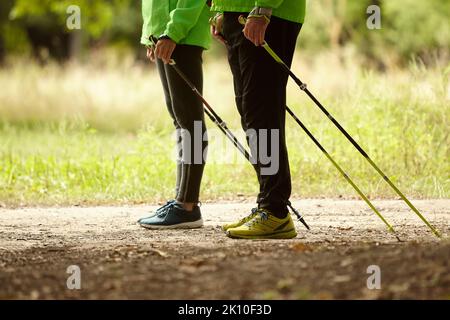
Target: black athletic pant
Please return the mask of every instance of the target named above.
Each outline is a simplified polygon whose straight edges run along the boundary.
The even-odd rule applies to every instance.
[[[260,191],[257,200],[259,207],[267,209],[277,216],[285,217],[288,212],[287,205],[291,192],[291,180],[287,148],[285,139],[286,97],[286,90],[288,75],[262,47],[257,47],[245,38],[242,31],[243,27],[238,21],[238,17],[247,13],[224,13],[223,36],[227,42],[229,63],[233,74],[237,108],[241,116],[242,126],[245,131],[252,129],[248,135],[249,141],[258,141],[262,138],[259,129],[279,129],[279,136],[276,142],[279,147],[278,156],[279,166],[277,173],[265,175],[261,173],[261,169],[269,165],[262,162],[257,149],[250,142],[253,158],[257,152],[256,172],[260,187]],[[277,18],[273,16],[266,32],[266,40],[274,51],[290,66],[292,61],[298,35],[302,25]],[[270,152],[271,149],[270,142],[267,147]],[[270,135],[266,141],[271,142]]]
[[[178,158],[177,163],[177,176],[175,192],[175,199],[180,202],[195,203],[199,202],[199,197],[200,187],[204,169],[205,161],[207,145],[206,129],[202,102],[198,98],[188,86],[170,65],[165,65],[161,60],[157,60],[157,68],[160,76],[164,91],[167,107],[176,129]],[[201,92],[203,88],[202,57],[203,48],[195,46],[183,45],[177,45],[172,57],[175,60],[178,67]]]

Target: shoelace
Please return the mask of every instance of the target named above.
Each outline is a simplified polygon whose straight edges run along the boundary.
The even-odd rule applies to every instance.
[[[243,224],[249,221],[249,219],[252,219],[257,212],[259,210],[256,208],[252,208],[251,210],[251,214],[243,218],[239,221],[239,224]]]
[[[166,216],[171,208],[175,205],[176,205],[176,202],[168,202],[167,204],[162,207],[161,207],[159,211],[157,211],[157,216],[160,218],[162,218]]]
[[[253,213],[257,213],[259,216],[259,220],[257,216],[255,219],[253,219],[246,223],[246,225],[250,227],[262,221],[264,221],[268,220],[268,213],[263,209],[253,209],[252,211],[252,215]],[[254,210],[256,211],[253,212],[253,210]]]
[[[156,210],[156,212],[160,212],[164,210],[168,207],[172,205],[175,201],[173,200],[169,200],[171,201],[166,201],[168,202]]]

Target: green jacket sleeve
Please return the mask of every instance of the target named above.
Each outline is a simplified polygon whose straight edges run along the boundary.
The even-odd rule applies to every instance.
[[[150,0],[143,0],[141,5],[142,9],[142,13],[143,23],[141,39],[141,44],[147,46],[151,45],[151,43],[148,37],[149,37],[148,30],[150,23],[150,19],[151,15],[150,14],[152,6],[150,5],[152,4]]]
[[[255,6],[265,8],[270,8],[275,9],[279,7],[283,2],[285,0],[256,0],[255,2]]]
[[[206,1],[198,0],[178,0],[176,9],[173,10],[170,14],[170,20],[168,24],[164,33],[177,43],[178,43],[187,36],[190,30],[196,25],[201,14],[206,4]]]

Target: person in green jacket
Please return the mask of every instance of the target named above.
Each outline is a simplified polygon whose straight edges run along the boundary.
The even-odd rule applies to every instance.
[[[292,62],[298,36],[305,18],[305,0],[213,0],[212,10],[219,13],[213,19],[212,34],[227,46],[229,63],[233,74],[236,101],[243,128],[247,133],[252,155],[256,162],[255,168],[260,187],[257,202],[258,206],[246,217],[237,222],[222,226],[229,237],[248,239],[275,238],[282,239],[293,238],[297,235],[293,221],[289,213],[288,208],[291,191],[291,178],[285,138],[286,100],[286,90],[288,75],[261,46],[266,40],[277,54],[290,66]],[[266,162],[267,149],[273,151],[270,156],[275,159],[277,170],[266,170],[274,164]],[[247,18],[244,26],[240,22],[240,16]]]
[[[211,11],[205,0],[142,0],[143,27],[141,43],[147,47],[147,57],[156,64],[164,92],[168,111],[173,121],[176,131],[178,152],[175,197],[157,210],[152,216],[140,219],[138,223],[143,227],[150,229],[185,228],[197,228],[203,225],[200,209],[198,205],[200,188],[204,167],[204,156],[207,146],[206,129],[202,104],[169,64],[173,58],[177,65],[190,79],[201,92],[203,86],[202,57],[202,52],[210,46],[209,21]]]

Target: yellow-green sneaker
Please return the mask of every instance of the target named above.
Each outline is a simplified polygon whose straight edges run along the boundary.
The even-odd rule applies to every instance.
[[[223,225],[222,228],[225,231],[232,228],[236,228],[241,226],[254,218],[257,214],[258,209],[257,208],[253,208],[251,211],[251,214],[247,216],[236,222],[228,224]]]
[[[266,210],[262,209],[258,209],[255,216],[249,221],[238,227],[228,229],[226,233],[230,238],[249,239],[288,239],[295,238],[297,235],[293,221],[289,213],[286,218],[281,219],[276,217]]]

